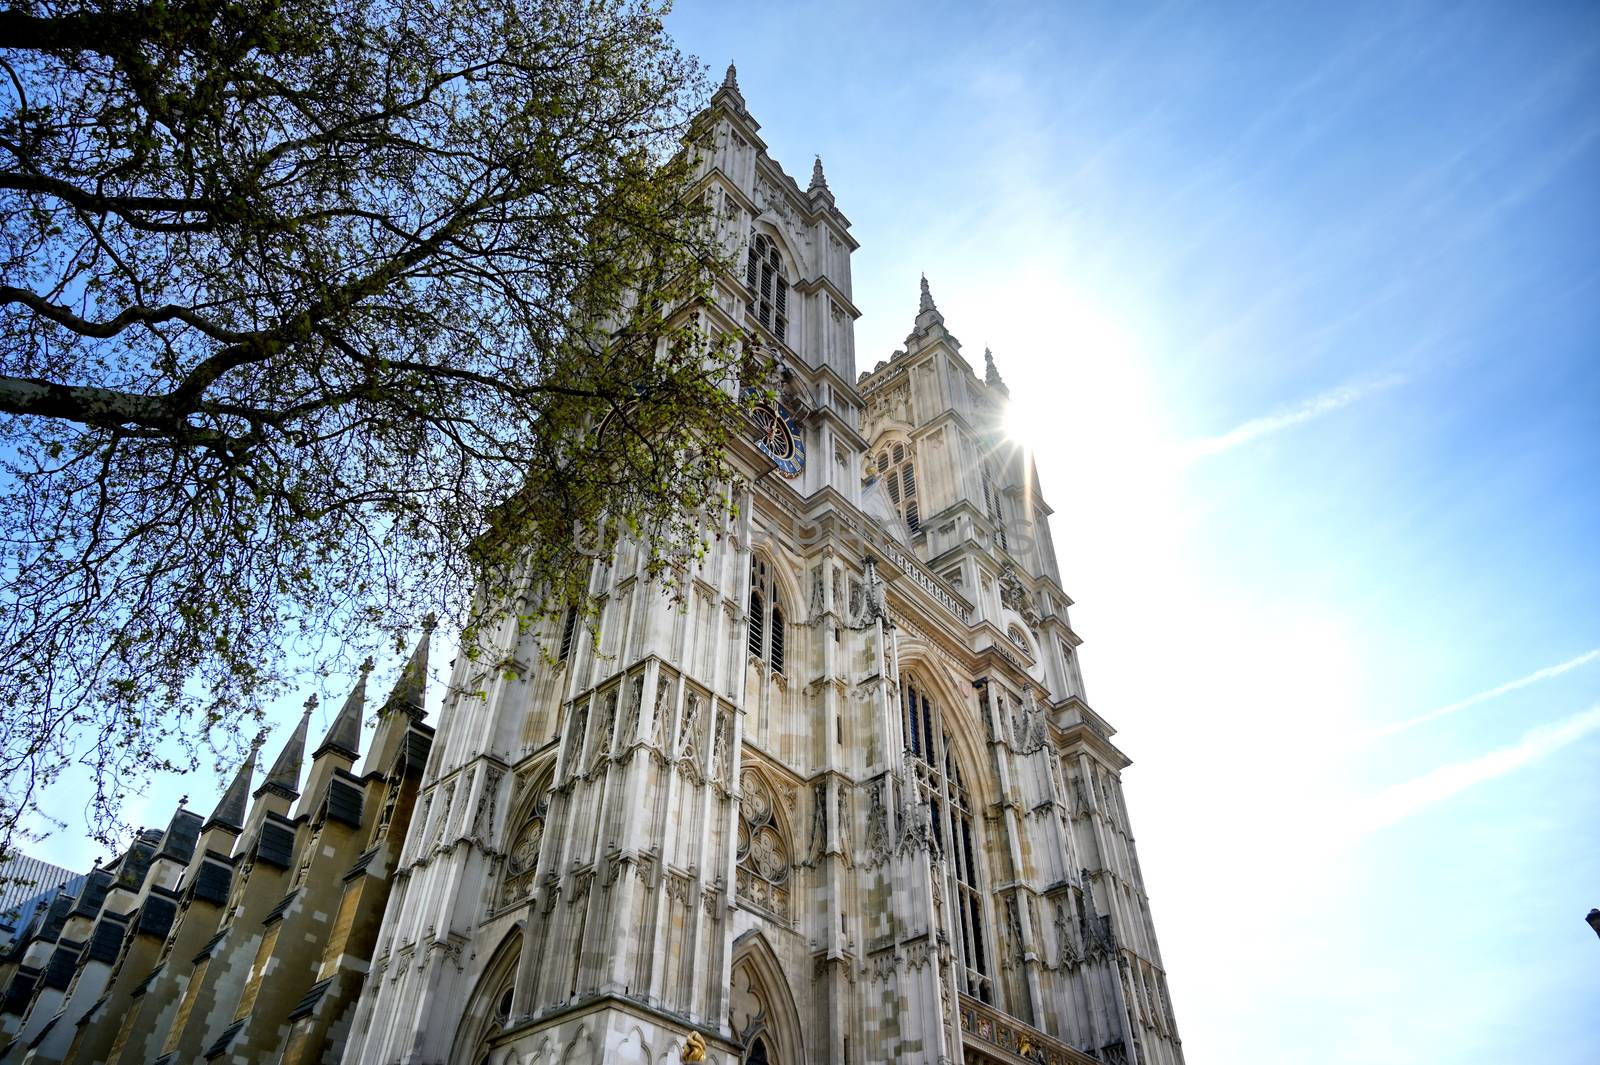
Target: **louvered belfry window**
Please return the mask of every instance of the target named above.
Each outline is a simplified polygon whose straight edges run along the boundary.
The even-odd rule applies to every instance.
[[[758,555],[752,558],[750,591],[748,602],[748,629],[747,646],[750,655],[765,662],[773,672],[783,673],[785,668],[785,618],[779,594],[766,561]]]
[[[767,328],[781,341],[786,341],[788,283],[777,244],[764,234],[752,233],[747,260],[746,280],[750,295],[750,308],[760,323]]]
[[[886,490],[890,500],[912,534],[920,532],[920,516],[913,453],[905,442],[896,442],[891,445],[887,445],[879,452],[877,464],[878,469],[885,482]]]

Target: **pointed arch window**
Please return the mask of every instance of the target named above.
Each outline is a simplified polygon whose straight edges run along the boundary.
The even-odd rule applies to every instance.
[[[739,780],[741,793],[736,850],[736,889],[738,898],[785,922],[791,919],[790,892],[791,850],[778,823],[771,791],[758,773],[746,769]]]
[[[920,511],[918,498],[914,454],[909,445],[901,441],[882,447],[877,458],[877,466],[880,476],[884,478],[885,488],[891,502],[912,534],[920,532]]]
[[[504,873],[499,903],[503,906],[523,901],[531,895],[544,836],[548,804],[547,791],[550,779],[548,774],[541,776],[534,788],[535,799],[510,843],[504,862]]]
[[[1001,493],[994,484],[991,469],[986,461],[981,468],[982,486],[985,514],[994,525],[997,542],[1002,549],[1008,549]]]
[[[563,618],[557,660],[561,664],[566,663],[569,659],[575,637],[577,621],[577,606],[568,606]]]
[[[950,916],[959,962],[958,973],[962,990],[985,1002],[992,1002],[993,988],[988,955],[988,935],[985,918],[981,843],[976,832],[973,807],[949,732],[943,726],[941,709],[922,680],[911,673],[903,681],[902,703],[907,755],[922,800],[930,804],[934,841],[938,855],[947,858],[953,882],[953,912]]]
[[[764,234],[752,231],[747,258],[746,280],[750,296],[749,309],[763,326],[770,329],[779,341],[786,341],[788,284],[786,274],[776,242]]]
[[[750,655],[766,663],[773,672],[782,674],[785,669],[785,616],[780,596],[767,562],[758,555],[752,558],[750,590],[748,604],[748,624],[747,647]]]

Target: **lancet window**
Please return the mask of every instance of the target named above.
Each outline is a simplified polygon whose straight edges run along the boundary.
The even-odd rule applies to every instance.
[[[761,324],[771,330],[780,342],[786,340],[788,283],[777,244],[764,234],[752,232],[748,253],[746,280],[750,295],[749,308]]]
[[[907,755],[922,801],[929,803],[936,856],[946,856],[954,883],[953,911],[951,917],[960,965],[958,972],[963,990],[985,1002],[992,1001],[993,991],[987,944],[989,938],[984,915],[980,841],[975,828],[973,807],[949,732],[943,726],[942,711],[924,683],[913,674],[904,678],[902,700]]]
[[[576,632],[577,622],[577,606],[569,606],[565,612],[562,623],[557,659],[559,663],[566,663],[570,656]]]
[[[748,604],[749,624],[747,638],[748,651],[751,656],[764,662],[776,673],[783,673],[785,666],[786,620],[778,589],[766,561],[758,555],[752,558],[750,590]]]
[[[981,468],[982,488],[984,497],[985,513],[995,528],[996,539],[1000,547],[1008,550],[1002,496],[999,490],[996,486],[988,463],[984,463]]]
[[[913,453],[903,441],[897,441],[882,448],[877,456],[877,468],[885,483],[885,488],[890,500],[911,532],[916,534],[920,529],[920,515]]]

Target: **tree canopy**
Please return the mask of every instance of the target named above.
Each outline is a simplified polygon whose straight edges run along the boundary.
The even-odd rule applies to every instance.
[[[548,589],[527,610],[579,594],[589,569],[575,528],[627,529],[646,540],[655,572],[668,575],[699,548],[694,513],[722,499],[721,444],[733,420],[740,347],[670,310],[691,305],[723,262],[689,187],[695,160],[684,139],[707,86],[697,64],[674,48],[649,0],[13,0],[0,14],[0,60],[8,93],[0,123],[0,550],[4,551],[0,651],[0,851],[39,799],[39,784],[76,760],[96,771],[90,818],[100,832],[114,832],[119,799],[149,773],[233,750],[297,671],[333,669],[435,609],[471,626],[470,590]]]

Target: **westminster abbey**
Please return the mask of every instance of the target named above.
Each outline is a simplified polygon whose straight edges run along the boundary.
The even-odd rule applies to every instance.
[[[253,756],[208,817],[186,809],[40,908],[0,959],[0,1063],[312,1063],[466,1065],[841,1065],[950,1063],[1176,1065],[1184,1060],[1122,793],[1123,754],[1088,700],[1035,469],[998,431],[1009,396],[990,354],[976,367],[949,330],[925,279],[903,348],[857,373],[849,227],[818,162],[803,188],[768,154],[731,69],[704,116],[703,189],[743,264],[704,309],[718,328],[756,335],[779,363],[734,448],[739,504],[673,603],[627,542],[591,570],[592,640],[568,610],[539,632],[506,631],[491,657],[457,660],[432,724],[423,708],[430,635],[424,631],[396,689],[369,707],[364,676],[308,759],[310,709],[259,779]],[[361,722],[375,710],[378,724],[363,755]]]

